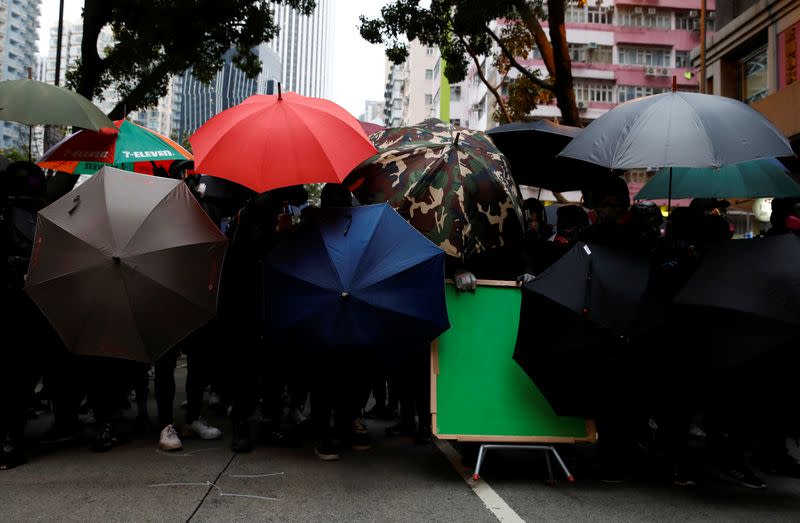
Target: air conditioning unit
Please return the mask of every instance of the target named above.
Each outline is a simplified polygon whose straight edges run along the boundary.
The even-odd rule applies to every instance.
[[[646,76],[657,76],[657,72],[658,68],[649,66],[645,68],[645,72]]]
[[[701,27],[701,24],[699,19],[694,19],[692,25],[692,29],[695,31],[700,31]]]
[[[584,111],[587,109],[587,105],[585,102],[581,101],[580,101],[578,102],[577,103],[577,107],[579,111]]]
[[[648,13],[649,15],[653,15],[657,14],[657,9],[653,7],[649,7],[651,8],[648,8]]]
[[[644,12],[642,7],[634,7],[634,13],[637,14],[643,14],[643,12]]]
[[[706,15],[706,18],[709,20],[714,20],[715,18],[715,11],[708,11]]]
[[[688,14],[689,18],[696,18],[699,16],[699,12],[696,10],[690,10]]]
[[[590,49],[597,49],[597,43],[595,42],[590,42],[587,44],[587,48]]]
[[[657,76],[665,76],[667,77],[671,75],[671,70],[668,68],[659,68],[657,71]]]

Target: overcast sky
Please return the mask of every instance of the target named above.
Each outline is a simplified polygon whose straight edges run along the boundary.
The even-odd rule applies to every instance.
[[[364,101],[369,100],[381,100],[383,96],[384,80],[384,56],[382,47],[369,44],[360,37],[357,28],[359,15],[376,16],[379,12],[380,8],[388,0],[337,0],[334,36],[333,87],[331,97],[333,101],[343,106],[356,117],[364,111]],[[39,53],[46,57],[49,47],[49,28],[57,24],[59,0],[43,0],[39,40]],[[78,22],[81,18],[82,0],[65,0],[65,20],[69,22]]]

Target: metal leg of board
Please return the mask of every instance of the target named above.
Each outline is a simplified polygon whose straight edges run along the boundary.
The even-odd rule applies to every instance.
[[[476,481],[480,479],[480,470],[488,450],[527,450],[544,451],[548,470],[548,483],[551,484],[555,482],[552,468],[551,455],[555,457],[561,469],[569,482],[574,482],[575,478],[570,472],[556,449],[550,445],[526,445],[494,444],[484,444],[480,446],[473,479]]]

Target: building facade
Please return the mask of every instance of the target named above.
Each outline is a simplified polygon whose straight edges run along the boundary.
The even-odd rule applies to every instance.
[[[275,20],[280,29],[277,37],[267,44],[276,54],[282,66],[280,74],[283,89],[311,97],[330,98],[332,82],[332,66],[334,21],[336,0],[318,0],[314,12],[308,16],[302,15],[292,8],[284,4],[272,3]]]
[[[774,123],[790,140],[796,152],[800,151],[800,2],[796,0],[732,0],[719,3],[717,32],[707,40],[706,69],[708,92],[737,99],[752,105]],[[692,54],[694,64],[699,67],[699,51]]]
[[[695,91],[699,89],[696,71],[691,62],[691,51],[699,45],[700,0],[604,0],[600,2],[589,2],[586,6],[568,5],[565,12],[568,45],[571,57],[576,99],[582,119],[587,122],[597,118],[618,104],[643,96],[660,93],[670,89],[674,75],[680,90]],[[469,127],[488,129],[498,124],[492,117],[496,102],[493,96],[478,78],[476,66],[471,66],[465,87],[469,95],[468,114],[465,119]],[[532,55],[519,60],[526,67],[539,70],[543,78],[549,76],[537,48]],[[556,104],[541,105],[532,113],[533,117],[557,119],[561,116]],[[496,85],[502,82],[490,61],[484,60],[482,67],[485,75]],[[715,4],[714,0],[707,0],[711,29],[713,25]],[[506,93],[505,88],[501,85],[501,95]],[[509,76],[513,78],[517,73],[513,71]]]
[[[250,96],[256,94],[273,94],[277,92],[277,84],[280,80],[281,63],[278,56],[268,44],[261,44],[254,51],[262,62],[262,69],[257,78],[251,79],[235,66],[232,60],[234,53],[233,48],[225,54],[223,66],[210,83],[204,84],[193,76],[190,69],[174,79],[169,102],[172,112],[169,116],[170,121],[174,120],[177,125],[171,128],[167,134],[171,134],[180,140],[193,134],[195,130],[212,117],[221,112],[240,103]]]
[[[384,102],[382,101],[367,100],[365,103],[365,111],[357,118],[363,122],[372,123],[380,125],[384,125]]]
[[[441,73],[440,68],[440,54],[437,48],[425,46],[415,40],[409,44],[409,54],[407,60],[401,64],[391,64],[387,59],[386,64],[386,80],[384,106],[384,125],[391,127],[413,125],[433,116],[439,117],[438,106],[439,102],[438,79]]]
[[[38,45],[38,31],[41,6],[39,0],[1,0],[0,5],[0,51],[0,80],[9,80],[33,77],[37,71],[37,63],[36,54]],[[2,133],[0,146],[4,148],[27,148],[28,138],[28,127],[11,122],[2,122],[0,129]]]

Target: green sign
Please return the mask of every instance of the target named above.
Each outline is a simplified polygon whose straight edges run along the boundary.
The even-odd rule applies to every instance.
[[[502,282],[505,286],[479,286],[475,293],[458,293],[452,285],[447,286],[447,304],[449,317],[452,327],[439,338],[433,353],[433,380],[432,411],[434,415],[434,431],[439,438],[467,441],[556,442],[595,441],[594,424],[583,419],[557,416],[536,386],[512,358],[518,329],[521,298],[521,291],[511,282]]]

